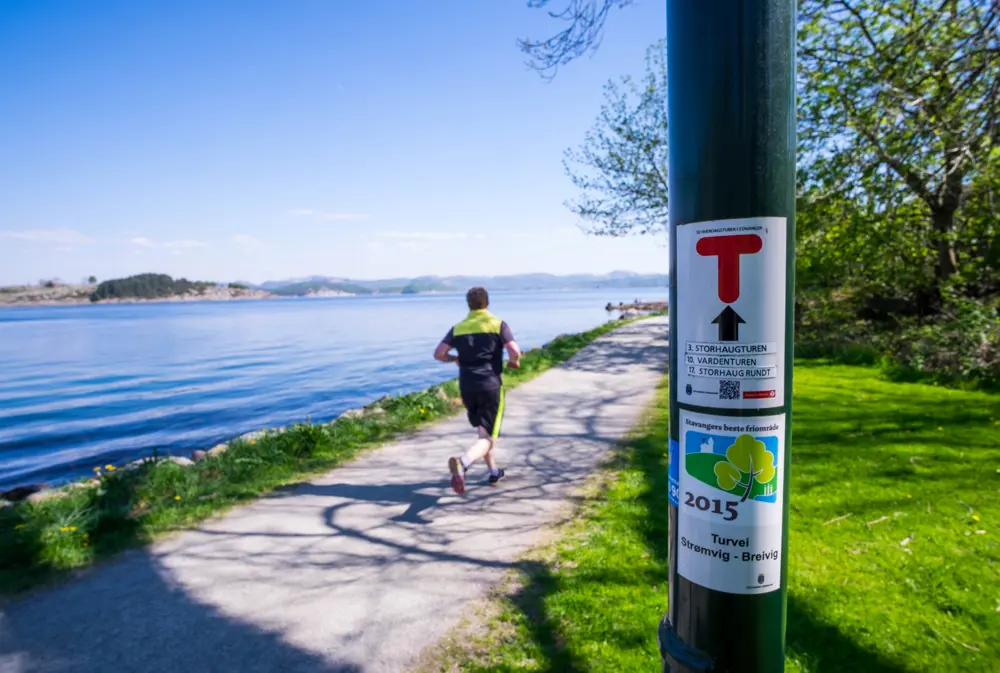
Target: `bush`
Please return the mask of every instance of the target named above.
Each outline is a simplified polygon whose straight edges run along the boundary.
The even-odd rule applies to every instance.
[[[980,300],[955,297],[949,299],[941,316],[934,323],[919,325],[907,325],[899,336],[895,338],[883,363],[883,370],[892,380],[931,380],[941,384],[988,387],[992,388],[1000,386],[1000,318],[995,308]]]
[[[803,358],[830,358],[847,364],[870,365],[878,363],[888,347],[889,332],[883,324],[861,317],[865,301],[861,295],[850,291],[838,291],[830,293],[801,293],[796,303],[795,356]]]
[[[928,381],[949,386],[1000,388],[1000,302],[999,298],[975,299],[964,296],[958,291],[950,291],[938,300],[938,312],[930,314],[914,309],[916,305],[885,311],[873,311],[872,306],[889,306],[892,300],[869,293],[840,290],[828,293],[801,293],[796,305],[795,356],[802,358],[826,358],[852,365],[880,365],[885,376],[893,381]]]

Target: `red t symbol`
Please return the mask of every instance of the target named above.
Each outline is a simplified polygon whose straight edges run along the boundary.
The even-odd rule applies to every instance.
[[[742,235],[714,236],[701,239],[697,242],[696,249],[700,256],[718,256],[718,298],[726,304],[731,304],[739,298],[740,292],[740,255],[747,254],[754,254],[760,251],[762,247],[762,239],[756,234],[744,234]]]

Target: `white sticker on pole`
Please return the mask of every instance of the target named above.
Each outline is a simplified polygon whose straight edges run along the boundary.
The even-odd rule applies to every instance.
[[[784,473],[785,414],[752,418],[712,416],[680,410],[680,455],[677,572],[690,581],[713,590],[734,594],[758,594],[779,590],[781,582],[782,518]]]
[[[678,402],[707,407],[754,409],[779,407],[785,404],[784,380],[786,273],[786,218],[762,217],[690,224],[677,227],[677,306],[670,309],[677,326],[680,348]]]

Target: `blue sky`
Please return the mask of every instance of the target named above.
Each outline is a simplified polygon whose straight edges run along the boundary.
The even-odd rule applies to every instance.
[[[0,14],[0,284],[27,282],[55,276],[74,281],[91,274],[105,278],[150,271],[207,280],[263,280],[315,274],[368,278],[430,274],[551,272],[666,271],[664,242],[647,238],[608,239],[585,236],[563,202],[576,194],[561,166],[562,150],[579,143],[599,112],[602,85],[611,77],[643,71],[645,49],[665,33],[665,1],[647,0],[613,15],[598,54],[572,63],[549,84],[525,67],[515,38],[549,36],[561,25],[521,0],[211,0],[88,1],[4,0]]]

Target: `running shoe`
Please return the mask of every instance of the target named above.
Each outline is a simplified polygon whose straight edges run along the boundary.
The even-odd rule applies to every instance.
[[[459,458],[455,457],[451,457],[448,462],[448,466],[451,473],[451,486],[456,493],[460,495],[465,494],[465,476],[466,470],[463,466]]]
[[[503,469],[499,469],[497,475],[491,474],[489,476],[489,485],[496,486],[498,482],[505,478],[505,472]]]

